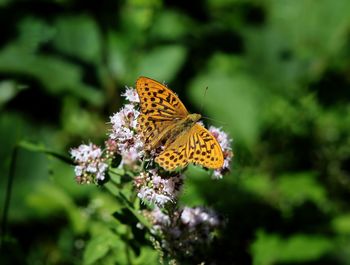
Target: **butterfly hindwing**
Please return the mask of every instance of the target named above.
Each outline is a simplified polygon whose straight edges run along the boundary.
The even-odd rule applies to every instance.
[[[186,151],[188,158],[188,162],[201,165],[205,167],[215,169],[223,167],[224,159],[222,150],[219,144],[213,135],[209,131],[199,124],[197,122],[191,129],[189,133],[189,140],[186,146]]]
[[[181,168],[186,166],[188,164],[188,160],[186,154],[186,146],[184,145],[177,145],[175,141],[175,145],[171,146],[162,152],[155,160],[160,166],[167,170],[173,170],[177,168]]]
[[[198,164],[208,168],[212,168],[214,169],[222,167],[224,160],[221,148],[219,144],[213,135],[201,125],[197,123],[188,131],[179,136],[174,143],[173,143],[158,156],[155,161],[161,166],[167,170],[173,170],[179,167],[184,167],[191,163]]]

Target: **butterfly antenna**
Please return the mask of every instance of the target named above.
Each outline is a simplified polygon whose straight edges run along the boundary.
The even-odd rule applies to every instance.
[[[214,119],[204,116],[201,117],[204,119],[205,119],[217,122],[217,123],[221,123],[222,125],[226,125],[228,124],[224,122],[219,120]]]
[[[206,96],[208,88],[208,85],[205,89],[205,90],[202,103],[201,102],[200,113],[202,113],[204,104],[204,100]]]

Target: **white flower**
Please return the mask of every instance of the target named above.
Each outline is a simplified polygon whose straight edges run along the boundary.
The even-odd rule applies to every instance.
[[[219,220],[217,216],[214,211],[200,207],[196,207],[192,208],[188,207],[185,207],[182,212],[180,217],[182,222],[182,223],[187,225],[191,228],[194,228],[195,226],[202,225],[211,226],[215,226],[219,225]]]
[[[78,165],[76,166],[75,166],[74,170],[75,172],[76,177],[77,176],[81,176],[83,172],[84,167],[79,165]]]
[[[155,204],[161,207],[163,207],[166,203],[171,202],[173,202],[173,200],[171,196],[163,194],[160,194],[154,193],[153,201],[154,203]]]
[[[222,179],[223,177],[223,173],[222,175],[221,169],[215,169],[213,172],[212,178],[213,177],[215,179]]]
[[[96,155],[101,155],[102,152],[100,148],[91,143],[88,145],[83,144],[78,147],[79,148],[74,148],[70,150],[70,153],[75,162],[80,163],[88,162],[89,159],[94,159],[98,156]]]
[[[170,224],[170,217],[162,212],[159,207],[155,207],[153,211],[151,213],[152,219],[153,217],[153,222],[156,224],[164,226],[169,226]]]
[[[96,179],[101,181],[105,179],[105,171],[107,170],[108,166],[106,163],[100,162],[98,164],[98,170],[96,175]]]
[[[136,161],[141,157],[140,154],[140,152],[138,148],[134,146],[130,146],[129,148],[120,148],[124,150],[122,156],[122,158],[121,165],[126,164],[131,164]]]
[[[90,183],[94,180],[103,180],[105,176],[105,171],[107,170],[108,166],[104,161],[103,153],[100,147],[99,147],[91,143],[88,145],[83,144],[76,148],[71,149],[70,153],[75,163],[77,163],[74,170],[75,171],[76,179],[79,183]]]
[[[172,198],[169,196],[163,195],[165,194],[157,193],[154,189],[147,187],[142,187],[139,191],[137,195],[138,197],[144,201],[146,201],[155,204],[160,207],[162,207],[167,203],[172,201]]]
[[[139,97],[136,90],[131,87],[130,88],[126,86],[126,88],[125,92],[121,95],[125,97],[128,101],[138,103],[140,102]]]
[[[86,172],[92,173],[96,173],[98,170],[95,163],[89,163],[86,168]]]
[[[96,148],[92,150],[90,154],[90,156],[92,159],[96,159],[100,157],[102,155],[102,151],[101,148]]]
[[[141,173],[139,177],[135,178],[135,185],[138,189],[138,197],[144,201],[155,204],[159,207],[163,207],[166,204],[170,202],[174,202],[181,188],[183,182],[183,178],[180,174],[172,177],[164,178],[161,177],[156,170],[151,170],[147,173]]]
[[[195,222],[196,222],[194,213],[192,209],[188,207],[185,207],[182,212],[181,215],[181,220],[184,224],[188,224],[190,226],[194,226]]]
[[[215,138],[216,138],[222,149],[223,150],[231,150],[231,144],[232,140],[229,138],[228,134],[223,131],[219,128],[213,127],[215,126],[211,126],[210,125],[209,130]]]
[[[172,251],[184,251],[188,254],[191,254],[196,246],[201,247],[208,244],[214,238],[213,235],[214,230],[220,225],[220,221],[217,215],[213,210],[200,207],[186,207],[182,209],[174,210],[169,212],[169,210],[163,212],[157,207],[152,211],[143,211],[145,217],[149,219],[153,226],[150,233],[163,235],[163,239],[161,242],[163,248]]]
[[[94,151],[92,150],[96,147],[91,143],[88,145],[81,144],[78,148],[72,148],[70,152],[73,159],[77,162],[87,162],[91,157],[91,153]]]
[[[111,117],[110,116],[110,121],[112,125],[112,130],[109,136],[109,138],[119,141],[122,141],[126,139],[130,139],[132,138],[134,134],[133,130],[135,130],[137,125],[137,117],[138,117],[140,113],[136,110],[134,105],[128,104],[127,103],[120,111],[116,113]]]
[[[122,166],[125,164],[129,165],[133,165],[140,160],[143,154],[143,144],[139,136],[136,132],[137,124],[137,119],[140,113],[136,108],[135,104],[126,104],[120,111],[114,114],[110,119],[112,127],[111,131],[109,135],[109,139],[113,140],[116,146],[116,150],[122,157],[122,162],[120,166]]]

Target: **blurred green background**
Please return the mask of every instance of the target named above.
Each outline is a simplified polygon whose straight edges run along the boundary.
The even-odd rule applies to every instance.
[[[181,202],[190,206],[209,205],[219,212],[226,224],[205,258],[208,264],[350,264],[350,19],[350,0],[239,0],[171,1],[111,0],[89,1],[76,0],[32,1],[0,0],[0,127],[1,213],[3,208],[10,162],[14,146],[20,141],[27,140],[64,154],[72,147],[91,141],[102,144],[108,129],[107,118],[123,104],[120,94],[126,85],[133,86],[138,76],[144,75],[168,84],[178,94],[190,111],[197,112],[216,120],[212,123],[230,133],[233,139],[234,160],[231,174],[218,181],[211,179],[206,171],[190,167]],[[59,160],[21,148],[17,153],[8,227],[11,237],[1,255],[1,264],[157,264],[157,254],[147,243],[136,251],[128,228],[110,215],[121,207],[111,195],[96,186],[82,186],[75,183],[73,168]],[[206,86],[210,89],[204,98]]]

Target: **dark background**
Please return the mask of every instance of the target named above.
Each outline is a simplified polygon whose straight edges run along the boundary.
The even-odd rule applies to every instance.
[[[28,1],[0,0],[0,7],[0,167],[1,211],[3,207],[11,157],[17,143],[34,143],[34,147],[19,148],[14,165],[15,170],[8,220],[9,237],[1,255],[1,264],[123,264],[150,264],[157,262],[157,253],[148,245],[142,246],[140,255],[128,251],[124,238],[129,228],[110,216],[121,207],[102,187],[76,185],[72,166],[36,151],[43,147],[66,155],[71,147],[91,141],[101,144],[106,137],[109,117],[123,104],[120,94],[126,85],[133,86],[138,76],[144,75],[168,84],[178,94],[190,111],[199,112],[215,120],[210,122],[228,132],[233,139],[234,158],[232,172],[221,180],[212,180],[208,174],[200,169],[190,168],[181,202],[190,206],[209,205],[222,215],[226,225],[207,253],[206,261],[216,264],[350,264],[350,57],[350,2],[346,0],[270,0],[264,1],[242,0],[170,1],[153,0],[97,1]],[[112,235],[111,226],[117,233]]]

